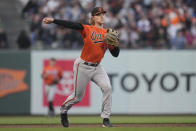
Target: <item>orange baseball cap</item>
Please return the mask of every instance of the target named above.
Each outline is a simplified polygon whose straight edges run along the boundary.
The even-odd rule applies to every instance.
[[[92,11],[91,13],[93,17],[94,16],[102,13],[106,13],[106,12],[102,7],[95,7]]]

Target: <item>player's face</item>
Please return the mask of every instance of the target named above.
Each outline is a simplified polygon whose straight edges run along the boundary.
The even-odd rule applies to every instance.
[[[55,66],[56,62],[55,60],[50,60],[50,66]]]
[[[104,13],[100,13],[100,14],[94,16],[94,19],[95,23],[104,24],[105,22],[105,14]]]

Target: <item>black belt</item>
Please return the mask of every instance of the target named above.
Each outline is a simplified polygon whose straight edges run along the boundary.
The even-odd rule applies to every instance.
[[[96,67],[100,64],[98,63],[92,63],[84,62],[85,65]]]

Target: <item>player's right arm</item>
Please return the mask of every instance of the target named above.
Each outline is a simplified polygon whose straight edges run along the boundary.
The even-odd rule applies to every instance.
[[[64,27],[67,28],[78,30],[83,30],[84,28],[82,24],[75,22],[64,20],[60,20],[52,18],[47,17],[42,20],[43,24],[49,24],[53,23]]]

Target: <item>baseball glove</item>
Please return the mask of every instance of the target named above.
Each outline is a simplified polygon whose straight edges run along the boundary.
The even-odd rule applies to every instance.
[[[52,84],[58,84],[58,80],[54,80]]]
[[[108,31],[107,32],[104,39],[105,42],[110,45],[117,46],[119,45],[119,32],[110,28],[106,30]]]

